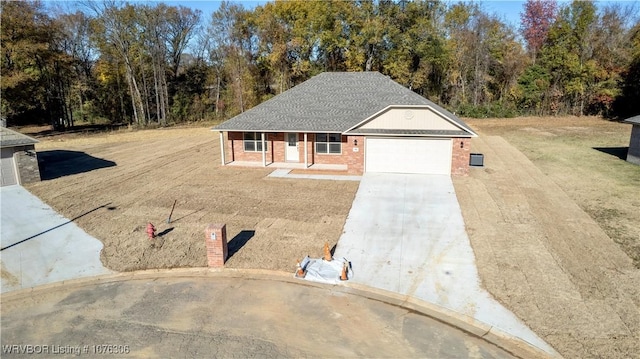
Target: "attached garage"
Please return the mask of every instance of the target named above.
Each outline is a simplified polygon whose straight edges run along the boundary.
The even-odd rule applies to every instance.
[[[425,106],[390,106],[371,116],[347,131],[347,134],[360,135],[365,137],[364,155],[364,172],[393,173],[434,174],[441,175],[463,175],[468,174],[470,150],[470,139],[477,135],[457,120],[453,115],[447,116],[445,111],[433,105]]]
[[[0,172],[0,176],[1,186],[15,185],[19,182],[16,175],[15,164],[13,157],[13,150],[10,148],[1,148]]]
[[[448,175],[451,173],[452,155],[452,139],[420,138],[399,138],[367,137],[365,148],[365,172],[401,173],[434,174]]]
[[[0,186],[6,186],[29,183],[31,182],[40,181],[40,176],[38,163],[34,145],[38,141],[30,137],[4,127],[0,127],[0,150],[1,154],[0,161]]]

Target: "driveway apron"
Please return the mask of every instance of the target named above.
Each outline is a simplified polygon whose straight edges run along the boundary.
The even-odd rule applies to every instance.
[[[112,273],[101,264],[100,257],[102,243],[79,228],[76,224],[60,215],[21,186],[16,185],[0,188],[0,240],[2,247],[0,254],[1,274],[1,293],[66,280]]]
[[[473,253],[451,179],[445,175],[391,174],[368,173],[363,176],[334,255],[336,259],[344,258],[351,262],[353,269],[353,282],[414,297],[471,317],[506,332],[550,353],[554,353],[553,349],[526,326],[512,313],[498,303],[481,287]]]

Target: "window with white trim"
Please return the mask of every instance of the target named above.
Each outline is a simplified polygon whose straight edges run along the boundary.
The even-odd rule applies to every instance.
[[[244,152],[262,152],[262,144],[261,133],[255,132],[244,132],[243,134]],[[267,145],[267,141],[265,139],[265,152],[268,148]]]
[[[319,133],[315,135],[315,145],[316,153],[321,154],[341,154],[341,134],[337,133]]]

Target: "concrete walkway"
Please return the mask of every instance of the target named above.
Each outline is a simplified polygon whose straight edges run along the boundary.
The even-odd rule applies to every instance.
[[[72,221],[61,216],[35,196],[22,187],[16,186],[0,187],[0,241],[2,249],[0,253],[1,275],[1,293],[71,279],[113,273],[102,265],[100,258],[102,243],[82,230]],[[88,209],[86,215],[90,215],[91,210],[106,210],[105,208]]]
[[[268,175],[268,177],[281,178],[309,179],[327,180],[346,181],[360,181],[362,177],[354,175],[335,175],[313,174],[294,174],[290,173],[292,169],[276,169]]]
[[[159,271],[155,274],[133,273],[91,280],[10,293],[2,298],[1,342],[2,358],[23,357],[30,349],[47,357],[107,356],[117,358],[293,357],[436,358],[514,358],[511,354],[491,343],[424,315],[416,308],[408,309],[383,296],[373,299],[350,288],[311,284],[275,275],[257,276],[238,273],[204,271],[200,276],[179,269],[175,271]]]
[[[450,176],[369,173],[364,175],[334,255],[336,259],[345,258],[353,264],[353,282],[414,297],[460,313],[497,328],[503,332],[518,338],[552,355],[557,353],[509,311],[503,307],[481,288],[473,252],[465,230],[465,226]]]

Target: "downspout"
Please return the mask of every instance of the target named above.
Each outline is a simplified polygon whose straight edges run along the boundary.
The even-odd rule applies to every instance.
[[[304,161],[305,169],[308,168],[308,158],[307,141],[307,134],[305,131],[304,136]]]
[[[266,167],[266,157],[265,140],[265,133],[263,132],[261,133],[262,151],[262,157],[263,167]]]
[[[226,163],[225,158],[225,145],[223,131],[219,131],[220,142],[221,150],[221,163],[223,167]]]

